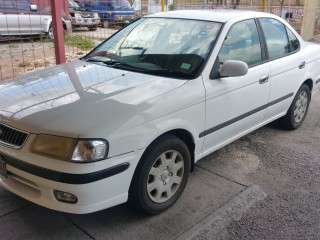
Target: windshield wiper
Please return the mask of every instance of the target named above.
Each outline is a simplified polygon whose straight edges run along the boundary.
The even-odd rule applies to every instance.
[[[129,70],[133,70],[144,71],[144,69],[140,68],[124,62],[116,60],[105,60],[93,58],[89,58],[84,60],[87,62],[96,62],[105,64],[110,67],[120,68],[122,69]]]
[[[118,60],[114,60],[110,59],[111,60],[106,60],[95,58],[90,58],[86,59],[82,59],[88,62],[97,62],[102,63],[110,67],[126,70],[138,71],[138,72],[155,75],[163,76],[167,76],[179,78],[186,79],[194,78],[194,74],[175,70],[165,69],[166,68],[160,69],[149,69],[140,67],[135,64],[129,64]]]

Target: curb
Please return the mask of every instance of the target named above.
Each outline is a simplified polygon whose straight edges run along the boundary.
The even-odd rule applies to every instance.
[[[258,185],[252,185],[233,198],[228,202],[217,210],[208,215],[195,225],[185,232],[178,237],[177,240],[196,239],[219,239],[223,238],[226,228],[232,221],[236,221],[240,220],[247,211],[256,203],[264,199],[268,195],[260,189]]]

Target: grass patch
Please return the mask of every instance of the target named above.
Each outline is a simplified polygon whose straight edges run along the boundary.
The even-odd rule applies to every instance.
[[[94,43],[92,39],[93,38],[88,37],[74,36],[69,36],[65,37],[65,45],[78,47],[79,48],[82,50],[89,50],[93,48],[94,47]]]
[[[18,44],[14,43],[10,43],[9,46],[9,48],[18,48],[20,46]]]

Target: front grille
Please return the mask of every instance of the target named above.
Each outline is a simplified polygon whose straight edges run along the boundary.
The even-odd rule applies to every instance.
[[[94,14],[92,13],[81,13],[81,17],[86,18],[93,18],[94,16]]]
[[[25,142],[28,136],[28,134],[24,132],[18,130],[5,125],[1,123],[0,124],[0,143],[7,145],[14,148],[20,148]]]

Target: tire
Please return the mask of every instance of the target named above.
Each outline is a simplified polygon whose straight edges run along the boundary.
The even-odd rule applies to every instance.
[[[47,37],[52,40],[54,39],[53,27],[52,24],[50,24],[49,29],[47,33]],[[63,34],[64,36],[68,33],[67,32],[63,26]]]
[[[50,24],[49,29],[47,35],[49,39],[54,39],[53,29],[52,24]]]
[[[108,21],[104,21],[102,24],[102,27],[105,28],[109,28],[110,26],[110,25]]]
[[[309,86],[305,84],[303,84],[298,91],[287,113],[284,117],[280,118],[280,122],[283,127],[287,129],[292,130],[299,128],[302,124],[303,123],[308,111],[309,105],[311,98],[311,92]]]
[[[129,191],[129,202],[138,209],[148,213],[155,214],[159,213],[167,209],[177,201],[181,195],[187,183],[191,169],[191,157],[189,149],[182,140],[172,135],[164,135],[158,139],[146,150],[136,169]]]
[[[89,29],[87,30],[92,31],[96,31],[97,30],[97,26],[91,26],[87,28]]]

